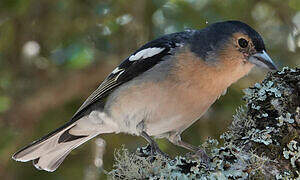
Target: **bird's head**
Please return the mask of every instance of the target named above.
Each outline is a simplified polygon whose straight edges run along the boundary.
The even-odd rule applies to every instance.
[[[214,65],[219,63],[214,61],[221,61],[227,64],[233,63],[233,66],[239,64],[244,65],[245,69],[251,70],[249,68],[255,65],[259,67],[266,68],[270,70],[277,70],[277,67],[267,53],[265,47],[264,42],[261,36],[252,28],[248,25],[242,22],[238,21],[227,21],[215,23],[203,29],[196,32],[192,41],[191,51],[198,55],[200,57],[208,62],[213,62]],[[239,68],[242,66],[238,66]]]
[[[264,42],[260,34],[248,25],[239,21],[226,21],[224,22],[216,23],[208,27],[210,34],[211,38],[216,42],[213,42],[215,46],[219,51],[219,55],[223,56],[228,60],[238,60],[243,63],[248,64],[253,64],[259,67],[266,68],[270,70],[277,70],[276,66],[266,51]]]

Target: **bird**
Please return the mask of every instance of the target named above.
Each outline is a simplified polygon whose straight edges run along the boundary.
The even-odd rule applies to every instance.
[[[277,70],[276,66],[266,51],[264,42],[260,34],[247,24],[236,20],[230,20],[213,23],[202,29],[190,29],[180,32],[164,35],[147,43],[123,60],[103,81],[98,87],[83,103],[67,123],[59,128],[19,150],[11,157],[15,160],[23,162],[32,161],[37,169],[51,172],[55,171],[71,151],[96,136],[109,133],[124,133],[143,137],[149,143],[152,153],[163,153],[155,142],[154,138],[165,138],[174,144],[199,154],[205,159],[205,151],[199,147],[189,144],[181,139],[181,133],[199,119],[230,85],[246,75],[256,66],[270,70]]]

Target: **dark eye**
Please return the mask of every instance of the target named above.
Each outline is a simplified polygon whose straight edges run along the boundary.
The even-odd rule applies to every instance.
[[[238,38],[238,43],[241,48],[246,48],[248,45],[248,41],[246,39],[242,38],[240,38],[239,40]]]

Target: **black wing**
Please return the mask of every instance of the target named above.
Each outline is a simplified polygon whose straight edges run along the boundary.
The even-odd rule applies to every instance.
[[[135,77],[148,70],[160,62],[164,60],[166,56],[171,55],[176,47],[182,46],[190,36],[192,34],[191,31],[185,31],[183,32],[175,33],[164,36],[155,40],[151,41],[140,48],[134,53],[123,61],[114,71],[107,76],[107,77],[100,85],[86,100],[73,116],[71,121],[73,122],[80,118],[87,108],[104,97],[112,91],[117,87],[124,83],[129,81]]]

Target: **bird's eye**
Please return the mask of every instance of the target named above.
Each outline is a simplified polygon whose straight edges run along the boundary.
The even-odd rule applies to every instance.
[[[248,45],[248,41],[246,39],[242,38],[240,38],[239,40],[238,38],[238,43],[241,48],[246,48]]]

